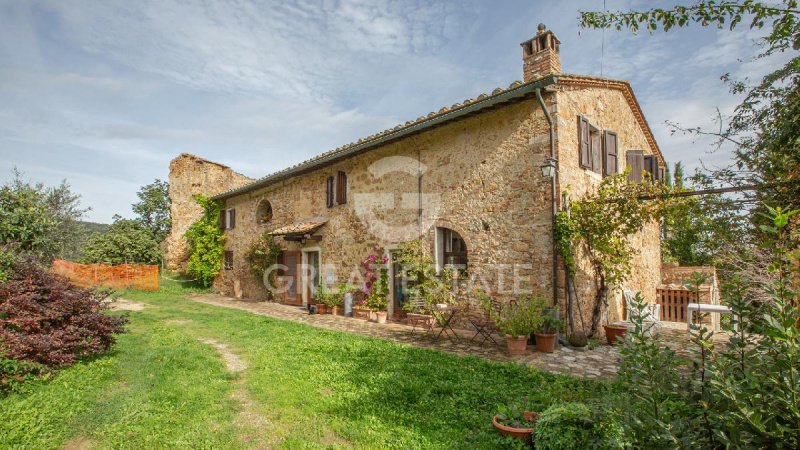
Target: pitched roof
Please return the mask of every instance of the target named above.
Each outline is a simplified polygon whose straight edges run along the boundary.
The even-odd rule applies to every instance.
[[[565,74],[555,74],[525,83],[517,81],[510,84],[508,88],[496,88],[489,94],[483,94],[428,114],[329,151],[297,164],[265,176],[243,186],[215,195],[213,199],[222,200],[266,186],[271,184],[324,166],[348,157],[365,152],[390,142],[463,118],[508,104],[517,102],[535,95],[535,91],[546,86],[560,83],[583,86],[612,88],[621,90],[633,111],[651,146],[659,156],[664,161],[651,130],[627,81],[588,76]]]

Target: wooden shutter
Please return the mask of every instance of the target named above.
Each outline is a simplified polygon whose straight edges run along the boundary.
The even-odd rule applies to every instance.
[[[603,138],[603,155],[604,153],[603,163],[604,175],[611,175],[617,173],[618,169],[618,138],[616,133],[612,131],[605,131]]]
[[[337,173],[336,194],[336,204],[345,204],[347,201],[347,177],[345,172],[340,171]]]
[[[644,171],[648,173],[650,176],[651,181],[656,181],[658,178],[658,158],[652,155],[647,155],[643,157],[644,165]]]
[[[223,210],[220,211],[219,220],[219,225],[220,229],[225,230],[226,228],[226,217],[227,211],[223,209]]]
[[[230,223],[229,224],[229,228],[231,229],[235,228],[236,217],[235,214],[235,209],[231,209],[229,210],[230,216],[230,220],[229,218]]]
[[[628,181],[641,182],[642,180],[642,172],[644,169],[644,156],[642,150],[629,150],[626,154],[626,160],[627,166],[630,170],[628,177]]]
[[[580,166],[586,168],[592,168],[592,160],[590,138],[590,126],[587,118],[579,116],[578,121],[579,146],[580,160]]]
[[[659,181],[664,182],[665,180],[665,168],[660,166],[659,165],[658,176]]]
[[[334,205],[334,176],[329,176],[326,181],[326,204],[328,208],[333,207]]]

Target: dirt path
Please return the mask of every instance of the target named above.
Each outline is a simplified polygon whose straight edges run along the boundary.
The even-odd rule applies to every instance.
[[[264,439],[268,434],[266,429],[271,425],[269,420],[260,413],[256,404],[248,394],[243,378],[239,376],[234,383],[233,397],[241,406],[236,421],[237,426],[241,429],[243,441],[258,449],[267,449],[273,447]],[[231,351],[229,347],[224,343],[211,339],[200,339],[203,343],[213,347],[218,351],[225,365],[227,371],[233,374],[240,374],[248,368],[247,362]]]
[[[109,298],[104,301],[109,304],[109,308],[112,310],[137,311],[145,310],[146,304],[132,301],[123,298],[111,299]]]

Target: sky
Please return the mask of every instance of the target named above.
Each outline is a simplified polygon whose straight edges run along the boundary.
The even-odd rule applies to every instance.
[[[28,179],[54,185],[66,179],[88,208],[87,220],[109,223],[115,214],[129,218],[138,188],[158,178],[167,180],[169,161],[184,151],[220,162],[254,179],[358,139],[522,78],[521,42],[533,36],[541,21],[561,39],[562,71],[629,80],[668,162],[682,161],[690,169],[728,165],[730,149],[713,152],[713,141],[670,132],[667,121],[714,130],[717,110],[728,116],[738,102],[719,76],[756,79],[775,68],[775,60],[754,60],[756,31],[693,27],[652,34],[579,29],[577,11],[603,9],[603,2],[586,0],[452,1],[333,0],[285,1],[62,0],[46,1],[0,0],[0,184],[9,180],[15,167]],[[606,0],[608,10],[644,9],[652,2]]]

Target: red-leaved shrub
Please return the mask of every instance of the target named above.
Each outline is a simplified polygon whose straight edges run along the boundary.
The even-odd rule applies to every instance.
[[[10,359],[39,364],[52,368],[62,368],[70,365],[80,358],[103,353],[115,342],[114,334],[122,332],[127,319],[123,317],[107,315],[101,312],[107,307],[103,302],[109,291],[77,288],[64,278],[53,274],[30,261],[20,260],[15,264],[8,280],[0,283],[0,356]]]

